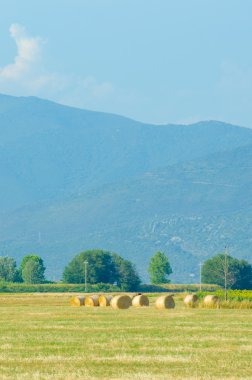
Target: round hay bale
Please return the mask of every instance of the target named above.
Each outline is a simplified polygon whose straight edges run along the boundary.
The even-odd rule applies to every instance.
[[[86,296],[85,301],[85,306],[90,307],[94,307],[99,306],[99,296],[97,295],[93,295],[91,296]]]
[[[155,307],[158,309],[170,309],[175,308],[175,303],[173,297],[173,295],[166,295],[158,297],[155,303]]]
[[[142,295],[138,295],[133,298],[132,302],[132,306],[137,307],[149,306],[149,301],[148,296],[140,294]]]
[[[132,301],[130,297],[131,296],[125,295],[118,295],[114,297],[113,297],[110,303],[111,307],[114,309],[127,309],[132,305]]]
[[[215,295],[208,295],[204,297],[203,301],[203,305],[207,307],[213,307],[218,306],[219,302],[219,297]]]
[[[70,305],[76,307],[84,306],[85,298],[84,296],[73,296],[70,300]]]
[[[101,307],[105,307],[110,306],[111,299],[114,298],[110,295],[101,295],[98,300],[100,308]]]
[[[193,308],[198,306],[198,302],[199,300],[197,295],[195,294],[189,294],[184,298],[184,302],[185,306]]]

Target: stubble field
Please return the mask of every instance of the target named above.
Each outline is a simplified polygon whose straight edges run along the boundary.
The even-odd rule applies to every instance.
[[[149,308],[121,310],[116,311],[109,308],[74,308],[69,306],[70,294],[1,294],[0,302],[0,380],[30,379],[68,380],[81,379],[141,379],[145,380],[168,379],[205,379],[247,379],[252,380],[252,310],[225,310],[185,309],[178,298],[175,310],[156,310],[152,303]]]

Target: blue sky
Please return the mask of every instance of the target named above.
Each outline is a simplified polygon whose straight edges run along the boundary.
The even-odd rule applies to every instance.
[[[156,123],[189,123],[201,120],[216,119],[244,126],[252,127],[252,53],[251,45],[252,37],[252,1],[248,0],[69,0],[1,0],[0,27],[0,92],[15,95],[33,95],[54,100],[61,103],[88,109],[122,114],[142,121]]]

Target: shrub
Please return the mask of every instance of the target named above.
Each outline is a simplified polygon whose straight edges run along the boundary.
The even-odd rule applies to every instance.
[[[235,301],[239,302],[244,301],[251,301],[252,303],[252,290],[229,290],[228,293],[228,300],[231,301]],[[224,290],[219,289],[214,292],[209,292],[203,291],[205,292],[198,292],[197,294],[200,299],[204,298],[205,296],[209,294],[209,293],[214,294],[224,301],[225,299],[225,294]]]
[[[54,293],[61,292],[76,292],[81,293],[79,292],[85,293],[85,284],[37,284],[15,283],[0,283],[0,293],[29,293],[38,292],[45,293],[56,292]],[[96,293],[103,292],[117,292],[121,290],[117,286],[106,284],[96,284],[88,286],[88,291]]]
[[[154,293],[171,291],[175,293],[180,292],[198,292],[201,285],[197,284],[160,284],[156,285],[142,284],[144,285],[140,285],[139,290],[142,292],[150,292]],[[204,292],[205,291],[212,292],[218,290],[216,289],[220,289],[220,286],[212,284],[202,284],[201,286]]]

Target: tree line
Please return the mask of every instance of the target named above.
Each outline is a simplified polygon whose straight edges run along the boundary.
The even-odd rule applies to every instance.
[[[64,269],[62,277],[62,283],[82,284],[86,281],[90,284],[112,284],[117,285],[122,291],[136,291],[142,282],[134,264],[129,260],[124,259],[118,254],[102,250],[87,250],[75,256],[67,265]],[[206,284],[216,284],[231,289],[252,289],[252,266],[246,260],[239,260],[225,253],[221,253],[205,261],[202,267],[202,282]],[[48,282],[45,277],[45,266],[42,258],[36,255],[26,255],[22,260],[18,269],[15,259],[8,257],[0,257],[0,281],[11,282],[23,282],[31,284],[39,284]],[[148,270],[151,284],[164,284],[170,282],[169,276],[172,274],[172,269],[168,258],[164,252],[156,252],[150,260]],[[88,267],[86,279],[85,264]]]
[[[252,265],[245,260],[239,260],[229,255],[225,252],[217,255],[205,261],[202,267],[202,281],[207,284],[209,283],[219,285],[226,289],[252,289]]]
[[[136,291],[142,282],[134,264],[129,260],[124,259],[118,254],[102,250],[87,250],[75,256],[64,269],[62,277],[62,283],[82,284],[86,279],[89,284],[112,284],[117,285],[122,291]],[[36,255],[28,255],[23,258],[19,268],[18,268],[15,259],[8,257],[0,257],[0,281],[9,282],[22,282],[32,284],[39,284],[48,282],[45,277],[45,266],[42,258]],[[151,259],[149,267],[149,272],[152,284],[165,283],[170,282],[168,278],[172,271],[169,261],[166,255],[161,252],[157,252]],[[85,262],[88,266],[87,279],[85,277]]]
[[[45,267],[42,258],[36,255],[25,255],[22,260],[19,269],[17,266],[16,262],[13,258],[9,257],[0,257],[0,281],[11,282],[23,282],[32,284],[37,284],[45,282]]]

